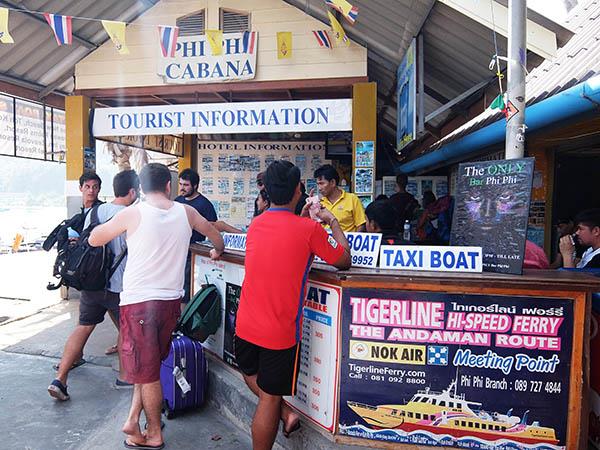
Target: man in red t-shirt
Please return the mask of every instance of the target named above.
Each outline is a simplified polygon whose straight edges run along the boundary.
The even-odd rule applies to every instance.
[[[253,220],[248,231],[246,242],[245,274],[236,321],[235,353],[237,362],[249,387],[259,398],[252,426],[253,450],[271,449],[275,439],[280,417],[283,422],[283,432],[286,437],[299,427],[299,416],[282,402],[282,396],[295,394],[301,333],[302,311],[308,275],[314,255],[341,269],[350,268],[350,247],[336,219],[326,208],[318,213],[319,218],[332,229],[331,237],[318,222],[294,214],[295,207],[301,195],[299,169],[288,161],[275,161],[268,167],[264,177],[264,183],[272,203],[271,207]]]

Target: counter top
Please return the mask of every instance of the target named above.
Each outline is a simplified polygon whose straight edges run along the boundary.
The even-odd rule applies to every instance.
[[[520,288],[525,287],[546,290],[575,290],[593,292],[600,292],[600,278],[587,273],[570,270],[545,270],[525,269],[522,275],[501,274],[489,272],[475,273],[440,272],[428,271],[407,271],[383,269],[353,268],[342,271],[326,264],[314,263],[311,270],[327,278],[333,278],[343,281],[399,283],[400,284],[421,284],[456,285],[490,287]],[[220,259],[240,264],[244,264],[244,252],[227,249]],[[191,244],[191,251],[207,256],[211,246],[206,244]]]

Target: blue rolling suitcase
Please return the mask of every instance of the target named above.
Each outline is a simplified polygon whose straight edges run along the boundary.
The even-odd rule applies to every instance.
[[[175,414],[186,409],[191,409],[199,407],[205,402],[208,384],[208,366],[201,343],[176,332],[173,337],[169,354],[162,362],[160,376],[164,402],[164,409],[167,419],[173,418]]]

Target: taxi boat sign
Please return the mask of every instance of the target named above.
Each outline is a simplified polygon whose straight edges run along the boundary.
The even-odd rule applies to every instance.
[[[471,272],[478,273],[482,272],[482,247],[451,246],[412,246],[382,245],[380,248],[379,267],[385,269],[411,270],[422,271],[426,270],[433,271],[462,272]]]

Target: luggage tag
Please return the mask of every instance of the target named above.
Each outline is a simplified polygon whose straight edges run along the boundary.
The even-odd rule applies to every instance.
[[[176,366],[173,370],[173,374],[177,383],[181,389],[184,395],[191,391],[191,387],[184,376],[183,372],[180,370],[178,366]]]

